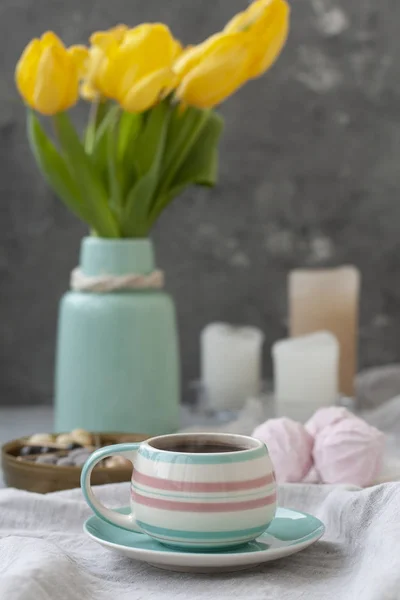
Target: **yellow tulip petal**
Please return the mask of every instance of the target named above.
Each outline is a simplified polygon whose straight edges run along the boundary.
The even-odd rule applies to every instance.
[[[252,78],[258,77],[267,71],[277,59],[283,48],[287,39],[289,28],[289,18],[290,10],[288,4],[283,0],[275,0],[268,15],[268,20],[264,23],[264,27],[259,31],[255,31],[254,36],[254,49],[252,53],[253,59],[249,71],[249,77]]]
[[[82,77],[87,73],[87,68],[88,68],[87,64],[89,56],[89,51],[87,47],[83,45],[74,45],[68,48],[68,54],[70,55],[74,62],[78,71],[79,76]]]
[[[280,26],[277,20],[283,13],[287,17],[289,13],[289,6],[285,0],[269,0],[262,11],[257,14],[257,18],[254,18],[248,30],[248,32],[254,36],[254,41],[261,51],[265,45],[265,39],[272,30],[277,30],[275,29]]]
[[[135,41],[139,39],[144,40],[150,36],[161,38],[165,40],[174,39],[167,25],[160,23],[143,23],[133,28],[129,29],[124,39],[124,43],[129,44],[131,41]]]
[[[221,34],[215,34],[202,43],[196,46],[192,46],[185,48],[174,64],[173,70],[181,77],[183,77],[191,70],[214,48],[214,44],[221,38]]]
[[[79,85],[81,78],[79,71],[73,59],[71,62],[69,54],[65,54],[64,59],[66,63],[65,67],[65,71],[64,88],[65,90],[63,102],[63,106],[62,110],[66,110],[70,108],[76,104],[79,98]]]
[[[34,89],[39,62],[41,54],[41,42],[37,39],[33,39],[27,46],[21,56],[16,66],[15,77],[17,88],[19,92],[29,106],[34,107],[33,104]]]
[[[64,86],[59,87],[59,74],[63,67],[62,63],[60,63],[58,54],[53,47],[49,46],[42,53],[39,64],[35,85],[34,96],[33,95],[34,104],[37,110],[46,115],[52,115],[58,112],[58,107],[62,104],[64,95]],[[52,85],[48,84],[52,81]]]
[[[102,31],[93,33],[90,38],[91,45],[96,45],[100,47],[105,50],[114,43],[120,44],[123,40],[128,29],[127,25],[120,24],[106,31]]]
[[[170,69],[166,68],[152,73],[141,79],[128,93],[125,97],[120,100],[122,107],[129,112],[143,112],[155,104],[159,100],[161,95],[167,90],[172,90],[177,80],[177,78]]]
[[[229,33],[233,33],[245,30],[251,26],[254,22],[258,20],[265,10],[267,10],[275,0],[256,0],[244,11],[237,14],[228,22],[224,29],[224,32]]]
[[[245,29],[248,24],[248,19],[246,11],[239,13],[232,18],[227,24],[224,28],[224,32],[229,33],[234,33]]]
[[[143,24],[129,31],[125,37],[121,47],[121,54],[130,59],[134,56],[135,62],[138,66],[138,75],[140,76],[145,73],[149,73],[156,69],[170,66],[172,61],[176,58],[180,45],[173,37],[168,27],[161,23],[156,23],[152,24]]]
[[[46,31],[41,37],[41,45],[43,50],[48,47],[52,46],[56,46],[60,49],[65,49],[64,45],[61,40],[55,33],[51,31]]]
[[[78,79],[76,69],[72,61],[66,65],[65,54],[56,46],[50,46],[45,48],[41,56],[39,63],[33,98],[33,102],[36,109],[43,114],[48,115],[53,115],[57,113],[68,109],[77,101],[78,93]]]
[[[105,93],[101,90],[102,84],[102,75],[105,67],[104,63],[106,59],[103,50],[96,46],[92,46],[89,51],[87,59],[85,63],[84,84],[81,89],[83,92],[83,97],[86,99],[90,99],[92,95],[94,97]]]
[[[139,63],[143,64],[148,59],[142,49],[144,34],[148,29],[148,25],[143,25],[127,31],[120,43],[114,39],[101,46],[96,45],[92,47],[91,52],[89,81],[95,87],[105,96],[110,98],[117,99],[122,96],[134,85],[138,78]],[[95,41],[98,41],[98,37],[93,38]],[[109,34],[106,35],[110,38]]]
[[[171,46],[171,60],[175,60],[181,55],[183,51],[183,47],[181,43],[177,40],[173,39]]]
[[[279,55],[286,41],[289,27],[289,6],[285,0],[256,0],[244,11],[235,16],[226,26],[224,31],[229,32],[242,31],[248,33],[252,37],[252,41],[249,45],[249,51],[252,57],[249,69],[249,78],[254,78],[260,76],[271,67]]]
[[[240,87],[248,78],[247,70],[248,66],[248,50],[244,42],[245,40],[242,34],[223,34],[213,41],[212,49],[208,48],[208,55],[192,70],[184,77],[177,91],[177,97],[188,104],[201,108],[210,108],[220,103]]]
[[[114,58],[106,56],[103,56],[96,69],[94,81],[95,88],[96,86],[101,94],[111,99],[117,99],[122,95],[122,91],[131,88],[137,79],[136,76],[137,67],[135,62],[118,53]]]
[[[89,50],[86,67],[87,75],[88,78],[94,81],[99,74],[100,76],[100,71],[102,64],[104,61],[106,56],[102,49],[96,46],[92,46]]]
[[[143,24],[129,31],[115,56],[107,52],[110,68],[107,73],[108,87],[112,87],[114,96],[118,99],[126,96],[133,86],[143,78],[157,71],[164,69],[170,69],[179,47],[166,25],[156,23],[154,24]]]

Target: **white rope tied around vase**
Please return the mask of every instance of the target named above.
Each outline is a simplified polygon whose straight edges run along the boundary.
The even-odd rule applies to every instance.
[[[75,268],[71,273],[70,286],[73,291],[104,293],[127,289],[133,290],[142,289],[161,289],[164,285],[164,275],[163,271],[156,270],[146,275],[133,273],[119,276],[106,274],[97,276],[87,276],[82,272],[80,268]]]

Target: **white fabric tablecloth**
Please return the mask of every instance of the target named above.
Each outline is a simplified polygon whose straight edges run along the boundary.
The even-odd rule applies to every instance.
[[[284,506],[316,514],[325,524],[328,530],[322,540],[301,553],[248,571],[217,575],[201,575],[170,573],[113,554],[86,538],[82,531],[83,522],[92,513],[84,502],[80,489],[43,496],[10,489],[0,491],[0,600],[221,600],[228,599],[242,600],[400,600],[400,483],[387,483],[363,490],[350,491],[340,487],[305,485],[287,485],[280,488],[279,503]],[[387,434],[386,462],[379,481],[400,480],[400,364],[387,369],[375,369],[358,379],[359,408],[375,408],[362,416]],[[1,409],[0,414],[0,438],[8,439],[37,431],[51,430],[51,412],[48,408],[20,411]],[[110,506],[127,505],[129,496],[128,483],[97,488],[98,495]],[[233,428],[242,433],[251,433],[257,423],[258,414],[248,413]]]
[[[327,525],[326,535],[315,545],[291,557],[250,570],[231,574],[202,575],[170,573],[113,554],[84,536],[81,525],[90,514],[79,489],[42,496],[10,489],[0,491],[0,600],[213,600],[234,599],[268,600],[400,600],[400,483],[388,483],[364,490],[351,491],[327,486],[287,485],[280,490],[280,505],[312,512]],[[104,503],[115,506],[127,504],[129,494],[128,483],[96,488]]]

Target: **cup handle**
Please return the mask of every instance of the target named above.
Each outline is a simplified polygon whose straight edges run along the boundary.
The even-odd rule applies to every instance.
[[[128,515],[122,514],[103,505],[96,497],[90,484],[91,474],[95,466],[102,460],[108,457],[115,455],[123,456],[132,462],[132,453],[139,449],[140,443],[132,443],[128,444],[118,444],[101,448],[93,452],[84,465],[81,474],[81,488],[87,503],[98,517],[114,525],[136,532],[143,533],[136,522],[135,514],[132,512]]]

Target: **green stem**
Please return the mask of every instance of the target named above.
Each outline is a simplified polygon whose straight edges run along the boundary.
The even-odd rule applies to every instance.
[[[119,218],[121,214],[122,204],[121,189],[118,175],[117,152],[117,126],[119,114],[119,111],[115,111],[110,119],[107,134],[107,159],[109,188],[110,196],[110,205]]]
[[[90,155],[92,154],[94,148],[96,133],[97,123],[97,119],[99,107],[99,102],[100,101],[96,100],[91,103],[89,114],[88,125],[86,131],[84,144],[85,152]]]

